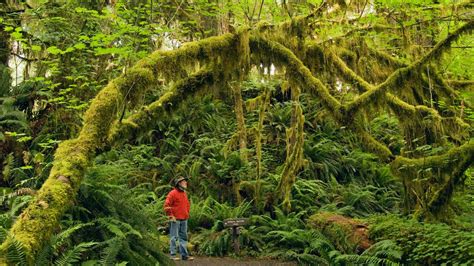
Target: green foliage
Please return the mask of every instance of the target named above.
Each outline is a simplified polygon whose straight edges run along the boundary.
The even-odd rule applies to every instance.
[[[81,254],[83,253],[98,243],[94,242],[82,242],[66,252],[55,262],[55,265],[62,265],[60,266],[66,265],[70,265],[79,262],[81,259]]]
[[[57,144],[78,134],[84,120],[99,115],[112,119],[108,113],[83,114],[98,91],[111,79],[125,72],[125,78],[116,84],[124,95],[117,98],[120,120],[136,113],[140,103],[148,104],[166,93],[181,76],[209,66],[216,72],[231,65],[224,53],[212,50],[217,56],[208,62],[199,58],[207,56],[201,46],[194,47],[195,57],[159,66],[176,76],[162,80],[160,70],[129,69],[134,63],[157,48],[176,48],[184,42],[235,31],[235,27],[249,25],[253,35],[267,37],[278,44],[287,57],[264,56],[242,43],[252,54],[252,77],[242,83],[244,101],[250,101],[266,90],[271,91],[271,100],[261,119],[259,108],[245,108],[249,161],[242,160],[233,139],[236,128],[232,100],[225,88],[229,78],[218,76],[221,80],[203,92],[213,96],[194,95],[148,125],[146,131],[134,134],[123,147],[110,147],[100,144],[106,151],[96,159],[80,189],[77,203],[62,219],[61,225],[37,257],[39,264],[126,264],[149,265],[168,262],[163,254],[157,227],[162,230],[168,222],[161,208],[171,180],[178,175],[190,176],[191,216],[189,224],[197,251],[202,254],[223,256],[232,253],[230,232],[223,228],[223,220],[232,217],[250,217],[251,223],[243,229],[239,239],[246,255],[278,257],[306,264],[339,265],[364,264],[445,264],[473,263],[471,228],[473,209],[472,171],[466,174],[464,190],[456,190],[451,212],[442,215],[455,218],[455,225],[423,224],[394,217],[375,219],[373,236],[378,242],[358,256],[344,233],[336,230],[329,232],[306,228],[305,219],[316,212],[329,211],[353,217],[369,217],[377,213],[401,213],[402,183],[394,178],[387,164],[363,149],[365,140],[348,123],[344,126],[327,112],[343,113],[344,109],[328,110],[326,102],[351,101],[360,93],[360,85],[335,72],[324,49],[334,49],[348,67],[368,83],[379,84],[397,68],[423,57],[435,44],[470,18],[472,4],[422,0],[338,1],[240,1],[211,2],[198,0],[193,2],[133,1],[105,1],[31,1],[18,12],[11,0],[0,6],[0,57],[13,52],[24,58],[25,68],[8,69],[0,61],[0,151],[1,185],[9,187],[1,199],[0,236],[2,241],[8,237],[6,232],[33,196],[17,194],[25,188],[33,190],[41,186],[49,173]],[[412,136],[401,128],[408,119],[397,116],[397,109],[382,109],[389,100],[382,95],[351,123],[359,125],[394,155],[427,156],[442,153],[472,136],[472,129],[457,139],[452,137],[450,127],[440,130],[440,139],[449,143],[441,146],[426,138],[433,136],[430,128],[423,128],[421,135]],[[332,97],[316,97],[306,92],[301,95],[301,106],[305,115],[304,162],[291,191],[291,212],[285,213],[271,196],[278,184],[286,157],[285,137],[293,119],[288,84],[300,82],[306,87],[327,88]],[[439,91],[444,87],[419,69],[413,69],[389,90],[414,109],[456,118],[473,117],[473,112],[456,98],[449,103]],[[472,35],[463,35],[443,57],[436,71],[446,79],[473,80]],[[8,251],[10,261],[21,263],[27,259],[20,244],[13,239]],[[262,127],[260,173],[256,174],[257,140],[255,130],[260,120]],[[137,97],[128,97],[136,82],[143,82],[153,88],[147,94],[140,92]],[[321,44],[321,55],[313,56],[305,41]],[[438,124],[434,116],[422,117],[424,125]],[[305,16],[313,12],[317,20],[308,24]],[[467,103],[472,96],[470,92],[461,92]],[[64,146],[83,148],[73,142],[65,142]],[[105,131],[107,124],[93,125]],[[407,150],[407,142],[413,142],[413,150]],[[428,178],[430,182],[439,182],[434,175]],[[242,72],[235,68],[226,72]],[[11,72],[18,78],[11,81]],[[271,67],[277,71],[268,75]]]
[[[10,88],[10,81],[11,83],[10,73],[9,69],[3,65],[0,65],[0,97],[3,97],[9,94],[8,92]]]
[[[197,235],[192,238],[192,243],[200,254],[215,256],[223,256],[231,253],[233,249],[232,244],[232,238],[230,229],[224,229],[224,220],[230,218],[240,218],[250,216],[251,206],[249,202],[244,202],[237,206],[231,206],[226,203],[220,203],[210,197],[203,201],[193,201],[190,213],[189,227],[199,231]],[[238,240],[241,246],[246,248],[258,250],[263,241],[244,228],[242,228],[241,233]]]
[[[372,218],[369,223],[373,224],[370,228],[371,237],[377,240],[388,239],[396,243],[403,250],[402,263],[417,264],[428,262],[434,264],[471,264],[474,260],[474,251],[473,247],[474,241],[474,237],[472,233],[472,228],[464,229],[459,229],[453,228],[445,224],[439,224],[421,223],[417,221],[399,217],[394,215],[382,216]]]
[[[65,229],[51,238],[49,243],[43,247],[42,251],[37,255],[36,260],[48,264],[69,265],[87,261],[108,264],[120,261],[127,261],[133,264],[143,264],[168,263],[168,258],[162,253],[157,228],[157,222],[154,218],[161,210],[158,199],[150,189],[150,184],[129,187],[127,177],[122,176],[125,170],[132,176],[137,175],[141,169],[129,168],[126,164],[122,165],[117,161],[111,161],[113,153],[98,159],[96,166],[90,170],[87,177],[80,189],[78,206],[74,207],[64,216],[62,223]],[[147,148],[126,150],[122,153],[141,162],[146,161]],[[135,165],[135,162],[123,159],[119,162],[128,162]],[[109,182],[102,182],[102,180],[109,180]]]
[[[4,255],[7,260],[12,262],[18,265],[27,265],[26,251],[25,250],[21,242],[13,238],[12,243],[8,248],[7,250],[3,251],[5,253],[1,255]]]

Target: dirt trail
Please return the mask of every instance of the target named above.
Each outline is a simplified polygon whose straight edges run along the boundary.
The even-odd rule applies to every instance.
[[[176,265],[180,266],[184,265],[195,266],[215,266],[219,265],[232,266],[294,266],[298,264],[291,262],[283,262],[272,260],[248,259],[250,258],[241,259],[237,259],[225,257],[195,257],[194,261],[176,261]]]

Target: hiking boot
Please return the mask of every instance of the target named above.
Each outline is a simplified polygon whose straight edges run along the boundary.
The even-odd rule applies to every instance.
[[[182,260],[191,261],[195,260],[194,259],[194,257],[190,256],[188,257],[183,257]]]
[[[178,261],[181,259],[179,257],[173,256],[169,258],[174,261]]]

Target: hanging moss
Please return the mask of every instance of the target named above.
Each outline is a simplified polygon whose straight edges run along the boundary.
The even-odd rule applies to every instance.
[[[368,150],[374,153],[375,154],[384,161],[387,161],[392,159],[393,155],[389,148],[385,145],[378,141],[365,130],[361,127],[356,125],[355,130],[358,134],[358,136],[361,140],[362,145]],[[357,121],[356,124],[358,123]]]
[[[291,191],[296,179],[298,172],[303,165],[304,161],[303,153],[304,137],[304,122],[305,120],[299,100],[300,94],[300,90],[298,86],[292,82],[294,84],[290,84],[293,104],[292,111],[291,127],[286,130],[286,158],[276,192],[275,198],[280,199],[284,210],[287,212],[291,212]]]
[[[361,107],[366,105],[379,99],[380,95],[390,88],[402,84],[404,80],[410,80],[410,75],[424,64],[437,57],[449,48],[451,43],[461,36],[462,33],[471,31],[474,27],[474,21],[470,21],[461,27],[444,39],[438,43],[424,56],[410,65],[399,69],[392,74],[382,83],[378,85],[373,89],[364,93],[351,102],[344,106],[345,111],[347,116],[352,117]]]
[[[171,111],[178,107],[181,102],[208,86],[208,87],[219,81],[219,72],[216,78],[214,71],[206,70],[202,70],[190,76],[175,83],[173,87],[163,95],[156,101],[147,106],[143,107],[139,112],[133,114],[126,119],[120,122],[116,122],[110,132],[108,139],[108,143],[114,143],[119,140],[124,140],[133,138],[137,135],[139,131],[144,131],[154,124],[153,121],[156,121],[166,113]]]
[[[260,106],[258,119],[258,123],[256,131],[256,138],[255,142],[256,150],[256,181],[254,195],[256,206],[260,206],[261,196],[261,179],[263,167],[262,164],[262,145],[263,127],[265,116],[266,111],[270,104],[271,92],[269,88],[265,88],[262,96],[262,104],[258,105]]]
[[[467,143],[459,147],[453,148],[443,155],[438,155],[414,159],[398,156],[391,164],[391,169],[407,186],[417,190],[423,192],[423,199],[418,195],[415,205],[415,216],[421,219],[427,219],[432,215],[436,216],[444,207],[451,197],[455,186],[459,184],[462,176],[467,168],[474,162],[474,143]],[[437,181],[432,178],[424,178],[425,176],[432,177],[434,173],[438,177]]]
[[[396,68],[406,67],[407,66],[405,62],[395,57],[394,57],[383,51],[381,51],[377,49],[375,49],[369,46],[367,46],[367,48],[370,54],[374,56],[377,60],[384,61],[386,62],[388,66],[392,66]]]
[[[312,75],[310,71],[291,51],[280,44],[257,37],[251,38],[250,39],[250,44],[251,50],[257,53],[263,54],[274,59],[274,62],[285,65],[288,70],[292,73],[293,77],[303,89],[308,89],[310,93],[319,98],[323,104],[335,117],[339,117],[340,113],[339,112],[340,104],[338,100],[331,95],[323,83]]]

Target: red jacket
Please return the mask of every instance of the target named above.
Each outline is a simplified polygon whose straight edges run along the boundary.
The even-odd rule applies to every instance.
[[[173,216],[177,219],[182,220],[189,219],[190,204],[186,192],[174,188],[173,190],[169,192],[166,198],[164,206],[164,210],[168,216]]]

